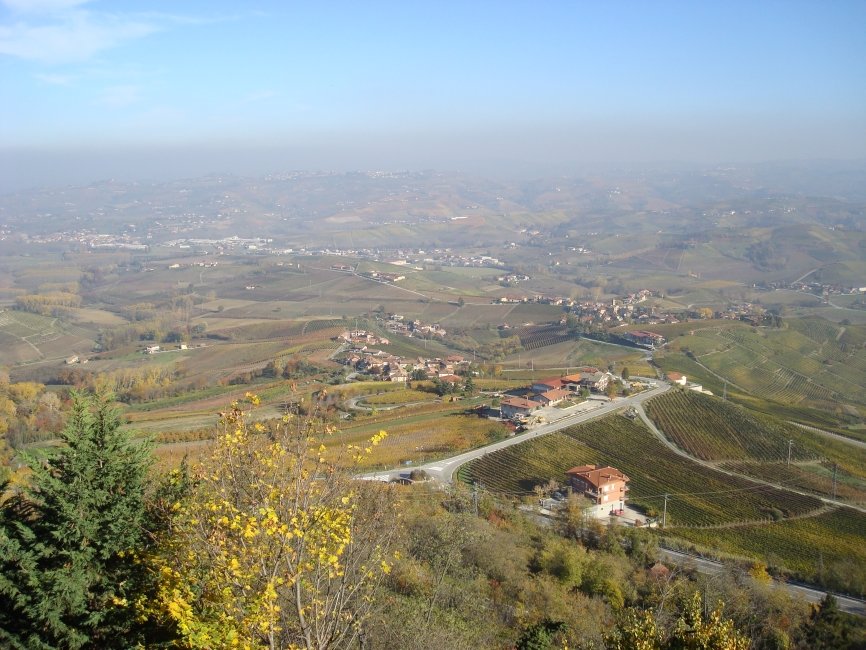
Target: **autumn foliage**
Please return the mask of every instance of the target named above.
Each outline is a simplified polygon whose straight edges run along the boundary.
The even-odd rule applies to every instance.
[[[246,405],[236,403],[221,416],[222,433],[211,459],[197,471],[192,495],[174,505],[175,514],[165,540],[165,552],[154,564],[160,580],[155,614],[175,623],[185,648],[237,647],[242,648],[314,648],[345,647],[358,637],[375,601],[373,594],[383,575],[390,571],[389,551],[394,530],[389,488],[351,479],[346,467],[363,459],[386,434],[374,434],[366,448],[350,447],[337,464],[326,460],[322,440],[334,432],[315,416],[285,415],[276,434],[249,422],[246,407],[256,405],[259,399],[248,394]]]

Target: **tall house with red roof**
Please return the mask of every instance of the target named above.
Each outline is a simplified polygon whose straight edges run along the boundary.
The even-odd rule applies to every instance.
[[[584,496],[592,502],[591,514],[596,517],[603,517],[608,516],[624,509],[626,501],[627,485],[630,479],[621,471],[609,466],[599,468],[595,465],[582,465],[570,469],[566,473],[573,491]]]

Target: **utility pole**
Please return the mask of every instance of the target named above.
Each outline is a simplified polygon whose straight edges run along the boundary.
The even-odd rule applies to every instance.
[[[724,385],[723,396],[723,400],[726,400],[727,398],[727,380],[725,380]]]
[[[832,480],[833,482],[832,487],[832,497],[835,501],[836,497],[837,481],[837,465],[835,462],[833,465],[833,475]]]
[[[478,484],[473,482],[473,496],[474,512],[476,517],[478,517],[479,510],[478,509]]]
[[[667,506],[669,495],[670,494],[665,494],[664,497],[663,518],[662,516],[662,528],[663,530],[666,526],[666,516]]]
[[[790,466],[791,458],[791,454],[793,442],[794,442],[793,439],[789,439],[788,444],[787,465]]]

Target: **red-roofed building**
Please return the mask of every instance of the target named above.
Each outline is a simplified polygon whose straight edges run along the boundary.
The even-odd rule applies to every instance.
[[[610,466],[599,468],[594,465],[583,465],[572,468],[566,472],[570,485],[575,492],[584,496],[594,504],[589,511],[596,517],[608,516],[613,512],[623,510],[626,502],[627,484],[630,480],[624,473]]]
[[[580,388],[580,383],[583,376],[579,373],[574,373],[562,377],[563,384],[563,388],[568,390],[572,392],[577,392]]]
[[[646,347],[653,348],[664,344],[665,338],[661,335],[656,333],[643,330],[633,330],[625,333],[623,337],[633,342]]]
[[[567,390],[561,389],[554,389],[535,395],[531,400],[536,401],[545,406],[552,406],[559,403],[573,394]]]
[[[548,391],[562,388],[564,384],[563,378],[555,377],[534,382],[531,387],[531,390],[536,393],[544,393]]]
[[[687,377],[681,373],[675,371],[671,371],[666,373],[667,379],[673,383],[683,386],[687,385]]]
[[[518,397],[505,397],[500,404],[500,410],[502,417],[507,419],[519,415],[527,416],[533,411],[541,408],[541,404],[537,402]]]

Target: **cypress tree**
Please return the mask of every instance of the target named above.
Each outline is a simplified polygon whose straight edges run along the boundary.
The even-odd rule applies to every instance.
[[[119,428],[118,414],[107,397],[73,394],[71,415],[61,437],[65,444],[42,458],[33,456],[26,458],[33,475],[28,488],[6,500],[0,509],[0,597],[9,604],[0,611],[0,645],[22,648],[105,648],[134,646],[137,640],[137,624],[133,605],[146,580],[143,564],[135,561],[135,554],[149,542],[145,493],[151,455],[149,445],[133,443]]]

